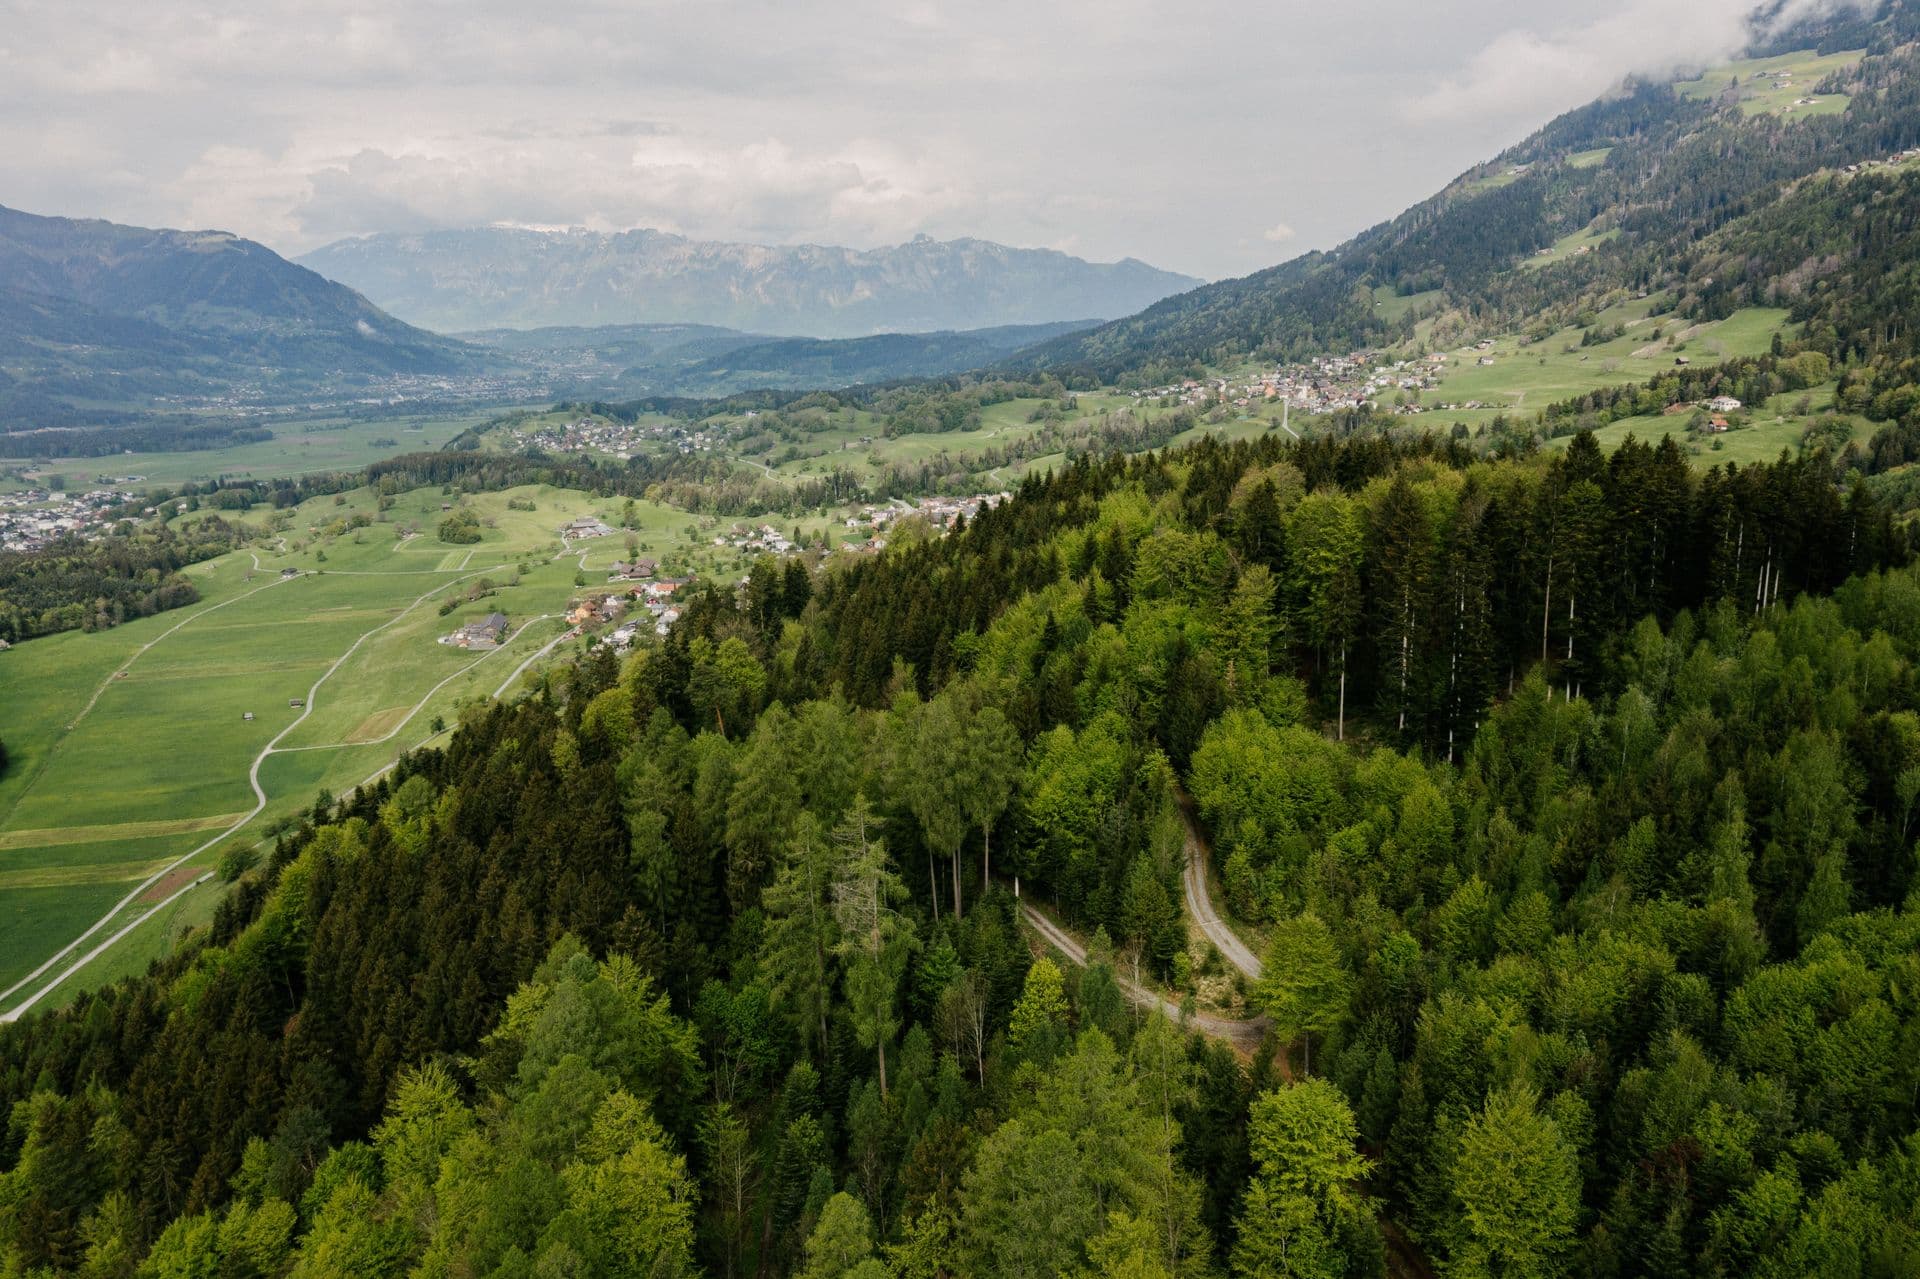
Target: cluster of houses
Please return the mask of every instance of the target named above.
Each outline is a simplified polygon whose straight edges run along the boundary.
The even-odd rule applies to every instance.
[[[1185,379],[1180,383],[1130,392],[1135,399],[1169,402],[1188,407],[1231,406],[1242,409],[1281,400],[1294,409],[1310,413],[1326,413],[1370,407],[1399,390],[1435,389],[1448,357],[1438,354],[1385,364],[1377,352],[1357,351],[1345,354],[1318,357],[1306,363],[1233,378]],[[1418,406],[1409,406],[1402,411],[1419,412]]]
[[[11,551],[36,551],[70,535],[85,538],[102,535],[114,521],[109,514],[135,495],[111,488],[98,488],[82,492],[60,492],[37,487],[0,495],[0,549]]]
[[[886,547],[885,530],[908,516],[919,516],[944,535],[963,519],[970,525],[983,509],[990,509],[1012,498],[1010,493],[1003,491],[960,497],[926,497],[913,504],[897,500],[893,503],[865,505],[844,520],[845,528],[857,534],[863,532],[868,536],[843,542],[839,549],[844,553],[874,553]]]
[[[692,577],[678,578],[656,578],[630,588],[587,597],[575,602],[569,609],[567,620],[576,630],[620,621],[619,626],[598,641],[620,653],[630,649],[640,632],[650,626],[656,636],[665,637],[683,612],[673,601],[678,591],[692,584]],[[616,572],[608,580],[625,584],[633,579]],[[627,616],[631,606],[638,606],[634,616]]]
[[[1904,164],[1920,156],[1920,147],[1906,149],[1890,155],[1884,160],[1867,160],[1845,166],[1843,171],[1849,175],[1880,167]]]
[[[441,638],[440,643],[464,649],[489,650],[498,647],[504,640],[508,632],[508,620],[503,613],[493,612],[480,619],[460,627],[450,634]]]
[[[584,416],[562,424],[530,430],[513,430],[509,435],[516,443],[550,453],[596,454],[626,460],[649,444],[664,445],[681,453],[708,452],[723,443],[723,436],[717,432],[688,428],[680,423],[622,423]]]
[[[728,533],[714,536],[710,543],[717,548],[730,548],[743,553],[770,553],[784,556],[795,552],[798,548],[783,534],[771,525],[763,523],[751,529],[736,523]]]
[[[589,516],[575,519],[560,528],[559,532],[563,542],[609,536],[614,534],[616,529],[597,518]]]

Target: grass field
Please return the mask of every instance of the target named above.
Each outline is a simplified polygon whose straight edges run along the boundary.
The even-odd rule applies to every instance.
[[[344,793],[458,719],[462,705],[508,691],[520,664],[566,633],[565,606],[628,550],[625,535],[562,548],[557,529],[589,512],[617,524],[625,504],[572,491],[528,487],[461,497],[426,489],[398,496],[384,512],[370,490],[318,498],[290,511],[255,510],[240,517],[264,535],[252,547],[188,569],[203,595],[197,604],[100,633],[68,632],[0,652],[0,712],[13,765],[0,781],[0,990],[12,987],[170,863],[190,853],[189,865],[210,870],[229,846],[257,842],[272,821],[310,806],[317,792]],[[222,887],[212,882],[189,888],[55,989],[50,1004],[143,966],[186,925],[209,916]],[[650,502],[636,502],[632,538],[663,560],[739,572],[741,558],[710,545],[716,522]],[[82,947],[37,979],[0,996],[0,1012],[15,1007],[92,947],[152,910],[153,901],[129,902]],[[437,638],[496,609],[507,614],[513,631],[497,650],[470,652]],[[434,536],[443,503],[467,505],[484,522],[480,544],[452,547]],[[491,594],[466,597],[485,578]],[[376,522],[352,529],[356,513]]]
[[[1649,444],[1671,434],[1698,467],[1708,468],[1725,463],[1748,464],[1774,461],[1783,450],[1797,454],[1809,425],[1832,423],[1835,439],[1865,446],[1879,425],[1859,416],[1834,412],[1834,383],[1808,391],[1784,393],[1749,409],[1748,423],[1724,434],[1704,437],[1693,436],[1686,428],[1687,416],[1629,418],[1597,430],[1594,437],[1608,453],[1629,435]],[[1567,437],[1548,442],[1551,449],[1565,448]]]
[[[145,486],[175,488],[184,482],[210,480],[220,476],[261,479],[336,470],[355,470],[392,455],[440,448],[461,431],[493,416],[490,412],[406,416],[362,421],[331,417],[270,422],[273,440],[199,452],[125,453],[103,457],[0,460],[0,468],[24,467],[36,482],[53,475],[67,476],[70,488],[88,487],[95,476],[142,476]]]
[[[1795,117],[1843,113],[1851,100],[1845,95],[1814,95],[1811,90],[1827,75],[1857,65],[1864,55],[1864,49],[1821,55],[1806,50],[1763,59],[1743,60],[1710,69],[1699,78],[1675,85],[1680,94],[1702,100],[1713,100],[1728,92],[1734,94],[1746,115],[1774,114]]]
[[[1469,349],[1451,352],[1438,389],[1425,392],[1422,398],[1428,405],[1481,403],[1480,409],[1436,409],[1419,419],[1429,425],[1482,424],[1501,413],[1530,415],[1550,404],[1603,388],[1646,381],[1673,368],[1676,358],[1684,356],[1697,364],[1708,364],[1736,356],[1761,354],[1768,350],[1774,334],[1790,332],[1785,310],[1754,308],[1742,310],[1722,321],[1693,325],[1669,316],[1651,317],[1652,299],[1642,299],[1599,314],[1598,326],[1623,326],[1621,337],[1582,348],[1582,329],[1569,328],[1532,343],[1516,334],[1497,339],[1489,351]]]

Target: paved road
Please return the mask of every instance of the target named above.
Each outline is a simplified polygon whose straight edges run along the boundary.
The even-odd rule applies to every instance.
[[[531,655],[510,673],[492,695],[496,699],[500,698],[529,667],[542,658],[563,642],[576,634],[575,628],[569,627],[559,635]],[[532,620],[542,620],[556,615],[542,615]]]
[[[1213,907],[1209,882],[1210,850],[1200,832],[1190,799],[1183,794],[1181,798],[1181,814],[1185,830],[1186,865],[1183,874],[1184,892],[1188,914],[1225,959],[1250,980],[1258,980],[1262,974],[1262,963],[1247,944],[1220,917]]]

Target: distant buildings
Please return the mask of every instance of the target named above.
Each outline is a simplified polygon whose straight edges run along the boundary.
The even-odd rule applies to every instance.
[[[464,649],[497,647],[505,638],[508,628],[508,621],[504,613],[494,612],[481,619],[461,627],[440,642]]]
[[[638,558],[632,561],[617,561],[610,567],[610,580],[632,581],[649,579],[655,576],[658,566],[655,560],[648,558]]]
[[[92,538],[106,533],[116,521],[115,513],[136,494],[110,488],[101,488],[80,492],[63,492],[42,488],[32,488],[0,495],[0,550],[36,551],[67,537]]]
[[[584,539],[611,536],[616,530],[595,517],[581,517],[570,522],[561,528],[560,533],[563,540]]]

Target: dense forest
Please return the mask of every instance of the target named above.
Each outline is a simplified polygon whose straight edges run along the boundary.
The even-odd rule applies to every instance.
[[[697,596],[669,641],[619,664],[603,652],[551,672],[531,697],[474,709],[447,746],[310,815],[237,883],[212,924],[148,973],[0,1031],[0,1273],[28,1275],[1380,1275],[1908,1275],[1920,1270],[1920,1023],[1914,805],[1920,801],[1920,584],[1903,535],[1865,487],[1837,488],[1826,457],[1693,475],[1669,445],[1602,455],[1584,433],[1561,456],[1478,460],[1449,443],[1319,438],[1076,462],[957,532],[853,563],[755,573],[745,591]],[[1230,918],[1267,953],[1260,981],[1223,980],[1221,956],[1190,938],[1180,885],[1191,825],[1212,842]],[[1029,940],[1039,907],[1084,939],[1084,966]]]

